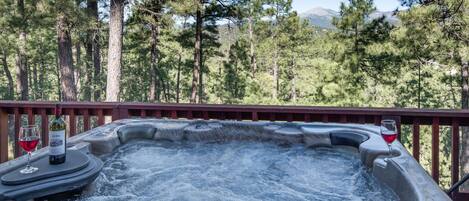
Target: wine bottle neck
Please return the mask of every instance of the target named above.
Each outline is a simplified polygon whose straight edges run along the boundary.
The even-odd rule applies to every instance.
[[[61,108],[57,105],[56,104],[55,111],[54,110],[56,119],[60,118],[61,114]]]

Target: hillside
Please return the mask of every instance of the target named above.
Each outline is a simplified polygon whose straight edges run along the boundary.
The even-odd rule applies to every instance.
[[[307,19],[312,25],[324,28],[334,28],[333,24],[332,26],[332,21],[333,17],[337,17],[339,16],[339,12],[333,10],[320,7],[316,7],[302,13],[300,13],[300,17],[303,19]],[[392,11],[376,11],[370,15],[371,19],[374,19],[382,16],[386,16],[386,19],[393,24],[397,24],[400,20],[395,16],[394,16]]]

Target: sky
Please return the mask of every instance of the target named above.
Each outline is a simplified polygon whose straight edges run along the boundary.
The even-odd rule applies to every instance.
[[[340,6],[340,2],[349,2],[346,0],[293,0],[293,9],[297,11],[298,13],[302,13],[310,9],[317,7],[321,7],[338,11]],[[374,0],[374,2],[376,6],[379,11],[392,11],[401,6],[399,0]]]

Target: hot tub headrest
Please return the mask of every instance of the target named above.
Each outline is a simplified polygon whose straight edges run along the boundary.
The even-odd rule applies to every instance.
[[[121,128],[117,131],[117,134],[121,142],[124,143],[132,139],[152,139],[157,129],[154,126],[150,125],[144,124],[142,125],[133,125],[125,126]]]
[[[365,141],[369,139],[369,136],[360,133],[347,131],[337,131],[339,132],[334,132],[330,134],[331,142],[332,145],[341,145],[352,146],[356,148],[359,148],[360,144]]]

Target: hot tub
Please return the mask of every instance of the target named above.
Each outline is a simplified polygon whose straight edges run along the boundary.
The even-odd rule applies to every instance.
[[[141,119],[128,119],[113,122],[73,137],[68,141],[71,149],[85,149],[104,161],[103,169],[97,179],[80,195],[74,198],[81,200],[413,200],[450,200],[418,163],[414,160],[399,142],[394,142],[392,157],[389,155],[387,146],[379,134],[379,127],[370,125],[308,123],[288,123],[260,122]],[[40,150],[36,155],[37,159],[46,154],[45,150]],[[2,164],[0,174],[6,166]]]

